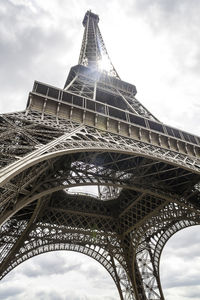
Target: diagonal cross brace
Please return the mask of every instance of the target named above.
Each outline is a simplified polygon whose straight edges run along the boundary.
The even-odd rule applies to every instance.
[[[37,158],[43,154],[48,152],[48,151],[67,139],[68,139],[73,135],[81,131],[84,127],[84,125],[80,125],[70,133],[66,133],[57,138],[45,145],[43,145],[29,154],[15,162],[7,166],[0,171],[0,187],[2,187],[10,178],[14,173],[15,175],[19,173],[19,169],[21,172],[26,165],[32,160],[37,157]]]

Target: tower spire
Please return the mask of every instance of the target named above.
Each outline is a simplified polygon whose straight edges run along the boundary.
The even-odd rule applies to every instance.
[[[93,13],[89,9],[86,13],[83,20],[83,26],[85,27],[82,44],[78,64],[86,66],[90,68],[99,70],[103,72],[105,72],[111,76],[113,76],[119,78],[119,76],[116,71],[110,59],[107,51],[100,31],[98,25],[99,21],[99,17],[98,15]]]

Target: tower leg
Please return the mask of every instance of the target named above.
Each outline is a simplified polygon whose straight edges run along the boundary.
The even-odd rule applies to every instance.
[[[144,289],[141,275],[138,269],[137,263],[135,260],[135,250],[133,246],[130,234],[127,234],[121,243],[123,251],[123,257],[126,267],[125,267],[128,279],[129,279],[130,285],[129,289],[132,296],[133,297],[129,299],[143,300],[147,300]]]
[[[6,275],[4,273],[8,274],[7,273],[14,267],[12,265],[11,267],[11,262],[15,260],[15,257],[17,253],[18,255],[20,249],[23,245],[26,240],[27,239],[30,232],[34,226],[34,222],[41,208],[41,201],[39,200],[36,205],[31,217],[29,221],[18,221],[13,218],[1,228],[1,235],[0,239],[2,239],[1,259],[0,270],[0,277],[2,277]],[[3,239],[5,239],[5,236],[9,241],[13,241],[12,242],[7,244],[7,248],[3,246]]]

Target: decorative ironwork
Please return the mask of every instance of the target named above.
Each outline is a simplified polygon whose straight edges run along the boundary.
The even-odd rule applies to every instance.
[[[38,254],[56,250],[67,250],[83,253],[93,258],[104,266],[114,280],[122,300],[164,299],[159,276],[159,263],[163,247],[169,238],[176,232],[186,227],[200,224],[200,138],[161,123],[134,98],[136,91],[136,87],[120,80],[112,64],[109,71],[100,70],[98,66],[99,60],[108,55],[98,27],[99,16],[87,11],[83,23],[85,29],[78,66],[72,67],[63,90],[36,81],[29,96],[26,111],[0,115],[0,187],[1,191],[0,200],[0,274],[1,278],[22,262]],[[92,195],[79,191],[78,186],[90,191],[89,186],[96,190]]]

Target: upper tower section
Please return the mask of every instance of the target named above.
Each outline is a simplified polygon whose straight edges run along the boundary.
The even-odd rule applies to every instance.
[[[116,107],[124,111],[130,111],[134,114],[153,120],[157,120],[135,97],[137,91],[135,85],[126,82],[121,80],[111,61],[106,48],[98,25],[99,21],[99,16],[87,10],[83,20],[84,31],[78,65],[72,67],[70,71],[64,86],[64,90],[75,95],[89,99],[91,99],[96,102],[103,103],[107,107],[109,106]],[[105,111],[105,107],[104,109],[101,111]]]
[[[120,79],[110,60],[98,26],[99,18],[97,14],[87,11],[83,20],[84,32],[79,61],[78,65],[72,67],[69,73],[63,89],[61,89],[39,82],[35,82],[33,89],[29,96],[26,112],[32,111],[41,113],[42,121],[47,113],[56,117],[57,124],[59,124],[59,118],[63,119],[72,120],[81,124],[85,124],[106,131],[132,137],[138,141],[142,141],[148,144],[152,143],[160,147],[165,145],[167,149],[173,149],[173,151],[181,151],[186,154],[190,146],[183,143],[190,143],[194,146],[199,144],[199,138],[185,132],[164,125],[135,98],[137,91],[135,85],[131,84]],[[195,147],[191,153],[196,153]],[[104,66],[103,62],[108,62]]]
[[[91,12],[92,11],[87,11],[84,17],[83,22],[83,26],[85,27],[82,44],[80,54],[79,61],[79,65],[83,65],[93,69],[106,72],[108,75],[113,76],[119,78],[119,76],[116,71],[110,59],[107,51],[101,34],[98,25],[99,20],[99,16],[98,15]]]

